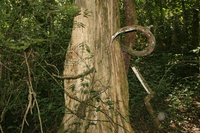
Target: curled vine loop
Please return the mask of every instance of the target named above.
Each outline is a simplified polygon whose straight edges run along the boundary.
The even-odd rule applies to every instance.
[[[146,36],[148,40],[147,47],[143,50],[141,51],[133,50],[131,47],[122,45],[121,47],[122,51],[129,53],[130,55],[137,56],[145,56],[149,54],[153,51],[155,47],[156,41],[154,36],[150,30],[151,27],[154,27],[151,25],[147,27],[143,27],[138,25],[133,25],[131,26],[127,26],[120,29],[112,36],[111,41],[111,45],[113,41],[119,34],[132,31],[141,31]]]

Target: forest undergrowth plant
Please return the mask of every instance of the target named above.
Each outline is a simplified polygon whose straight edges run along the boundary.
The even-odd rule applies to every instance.
[[[174,71],[174,68],[178,67],[179,69],[184,65],[183,62],[177,62],[173,64],[164,64],[163,62],[159,62],[159,60],[154,60],[154,64],[147,61],[155,58],[154,54],[147,57],[136,59],[136,63],[139,67],[141,72],[147,81],[154,91],[156,91],[154,99],[152,99],[152,105],[158,112],[164,112],[166,117],[162,123],[163,127],[169,131],[171,130],[178,131],[183,131],[187,124],[185,124],[186,118],[191,125],[195,126],[195,123],[197,123],[198,110],[198,106],[195,101],[199,101],[199,93],[198,89],[196,89],[200,87],[199,73],[191,73],[185,77],[179,77],[180,75]],[[147,119],[143,119],[143,123],[150,123],[146,117],[148,117],[147,112],[143,111],[144,106],[142,102],[141,95],[142,88],[139,85],[137,81],[133,82],[138,84],[133,85],[131,80],[128,84],[136,89],[131,89],[131,97],[135,97],[130,99],[130,103],[132,103],[130,107],[131,111],[138,114],[139,117],[143,116]],[[169,56],[158,56],[163,58],[167,61],[173,59]],[[139,119],[134,114],[133,119]],[[139,112],[132,109],[136,108],[140,110]],[[137,80],[133,77],[131,77],[132,80]],[[154,69],[155,66],[158,69]],[[138,95],[134,95],[135,92]],[[143,106],[137,106],[141,104]],[[185,69],[184,67],[181,69]],[[138,127],[140,126],[135,126]]]

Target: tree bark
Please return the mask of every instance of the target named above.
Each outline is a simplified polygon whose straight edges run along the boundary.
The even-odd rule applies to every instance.
[[[134,0],[123,0],[123,3],[125,11],[126,22],[126,26],[135,25],[137,24],[137,20],[136,13],[134,5]],[[126,33],[125,38],[125,44],[123,45],[127,46],[131,46],[129,47],[133,46],[135,40],[136,34],[135,32],[129,32],[131,33]],[[123,56],[125,64],[126,73],[128,73],[130,61],[131,57],[130,54],[129,54],[125,52],[123,52]]]
[[[75,2],[81,11],[74,19],[74,27],[72,33],[71,44],[68,48],[64,69],[64,89],[65,105],[66,109],[61,126],[58,133],[66,132],[75,133],[128,133],[133,131],[129,122],[129,108],[128,104],[129,98],[128,86],[125,69],[119,42],[116,38],[111,47],[109,46],[112,34],[120,28],[118,0],[75,0]]]

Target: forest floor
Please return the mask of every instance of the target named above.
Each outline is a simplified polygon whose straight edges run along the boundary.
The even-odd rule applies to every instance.
[[[187,110],[177,110],[176,112],[166,113],[166,117],[165,120],[161,121],[162,128],[160,130],[156,130],[154,127],[153,121],[150,117],[150,116],[145,114],[149,113],[143,109],[134,111],[133,114],[137,114],[133,117],[131,117],[131,121],[133,128],[134,129],[136,133],[200,133],[200,96],[197,96],[192,102],[190,108],[187,108]],[[178,117],[174,117],[175,115],[180,116]]]

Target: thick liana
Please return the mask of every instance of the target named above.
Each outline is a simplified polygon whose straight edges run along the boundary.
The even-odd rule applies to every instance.
[[[121,46],[122,51],[129,53],[130,55],[137,56],[145,56],[149,54],[153,51],[155,47],[156,41],[154,36],[150,30],[151,27],[154,27],[151,25],[147,27],[143,27],[138,25],[131,25],[133,26],[128,26],[121,28],[112,36],[110,44],[111,46],[113,41],[119,34],[132,31],[141,31],[146,36],[148,40],[147,47],[143,50],[141,51],[133,50],[131,47],[122,45]]]

